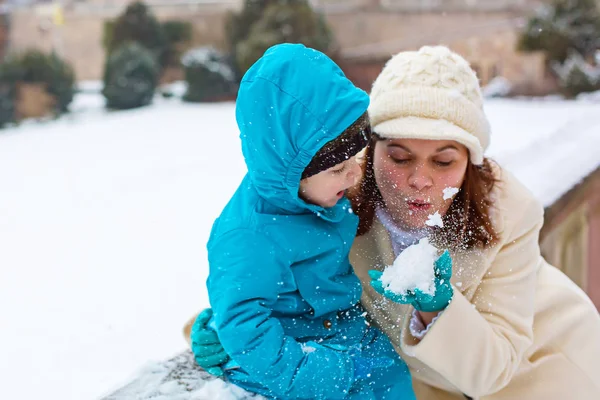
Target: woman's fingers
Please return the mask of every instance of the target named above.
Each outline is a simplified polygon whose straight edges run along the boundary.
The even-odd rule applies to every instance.
[[[439,278],[443,279],[450,280],[452,276],[452,259],[448,250],[447,250],[436,260],[435,264],[436,270],[436,274]]]
[[[385,290],[384,296],[397,303],[404,304],[408,304],[412,303],[415,299],[414,295],[409,293],[407,294],[398,294],[393,292],[389,290]]]
[[[372,280],[378,280],[381,278],[382,274],[382,272],[381,271],[373,270],[369,270],[368,273]]]
[[[423,304],[429,303],[433,300],[434,296],[423,292],[419,289],[415,289],[414,294],[415,292],[415,300],[420,303]]]
[[[371,285],[379,294],[384,295],[385,295],[385,290],[384,290],[382,282],[378,280],[372,280],[370,283]]]

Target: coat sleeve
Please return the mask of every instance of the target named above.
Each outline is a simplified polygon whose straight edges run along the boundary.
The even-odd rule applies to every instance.
[[[253,232],[237,230],[219,238],[217,243],[209,247],[210,273],[208,283],[210,300],[219,337],[226,352],[254,379],[278,396],[294,398],[343,398],[347,395],[354,380],[354,365],[347,353],[320,347],[313,351],[304,351],[302,345],[292,337],[285,334],[282,325],[272,314],[272,307],[280,292],[294,290],[288,286],[291,279],[290,263],[286,258],[287,252],[268,239]]]
[[[509,383],[519,367],[525,352],[533,343],[533,327],[534,305],[537,271],[542,261],[538,241],[539,231],[543,221],[543,209],[536,200],[523,207],[524,213],[495,257],[476,290],[471,302],[455,287],[452,301],[420,341],[409,333],[408,323],[404,324],[401,343],[404,353],[415,357],[439,373],[457,388],[467,395],[476,398],[497,392]]]

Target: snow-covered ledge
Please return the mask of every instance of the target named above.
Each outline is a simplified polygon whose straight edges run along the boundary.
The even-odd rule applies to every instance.
[[[215,377],[202,370],[194,361],[191,351],[186,351],[171,359],[164,362],[150,364],[141,369],[136,377],[131,382],[101,400],[104,400],[204,400],[208,399],[215,400],[244,400],[248,399],[259,400],[264,398],[257,395],[249,393],[240,388]]]

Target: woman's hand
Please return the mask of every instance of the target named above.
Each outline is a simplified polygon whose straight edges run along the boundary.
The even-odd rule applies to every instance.
[[[450,283],[452,275],[452,260],[448,251],[445,251],[436,261],[434,265],[435,271],[435,295],[431,295],[424,293],[418,289],[411,291],[404,295],[400,295],[383,288],[382,282],[379,280],[383,272],[372,270],[368,272],[372,280],[370,284],[378,293],[393,301],[402,304],[411,304],[417,310],[424,313],[434,313],[445,309],[450,302],[453,296],[453,289]]]
[[[208,327],[208,323],[212,316],[212,309],[208,308],[200,313],[192,326],[190,335],[192,351],[194,354],[197,364],[210,374],[220,377],[224,375],[222,367],[229,359],[228,355],[225,351],[220,342],[216,332],[212,329]]]

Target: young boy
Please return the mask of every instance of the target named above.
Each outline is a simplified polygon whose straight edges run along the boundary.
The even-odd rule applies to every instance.
[[[323,54],[300,45],[284,44],[272,47],[250,69],[243,78],[238,95],[236,113],[248,173],[214,225],[207,245],[210,270],[207,286],[213,313],[212,324],[235,367],[226,369],[226,376],[237,385],[270,398],[285,399],[414,399],[410,374],[385,335],[367,323],[360,305],[361,285],[347,258],[359,222],[343,193],[359,180],[361,172],[355,155],[366,146],[370,136],[370,126],[366,112],[369,101],[368,95],[351,84],[336,64]]]

